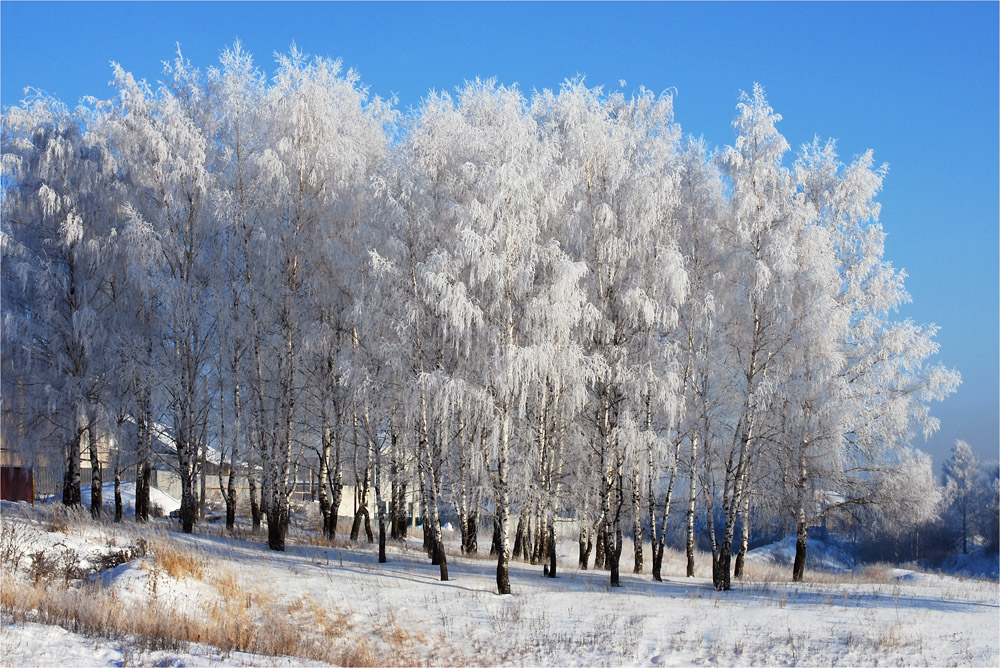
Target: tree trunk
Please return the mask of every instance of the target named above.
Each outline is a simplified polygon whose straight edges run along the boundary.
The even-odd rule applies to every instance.
[[[181,497],[180,520],[183,532],[188,534],[193,533],[193,527],[196,521],[197,507],[197,502],[194,495],[193,486],[193,472],[181,472],[181,484],[182,492]]]
[[[750,446],[753,420],[752,416],[746,418],[746,426],[739,438],[738,458],[735,468],[732,464],[733,453],[730,457],[730,465],[727,471],[723,497],[724,533],[720,548],[718,570],[714,583],[717,590],[726,591],[731,590],[732,547],[735,534],[735,520],[744,500],[745,488],[749,473]]]
[[[87,429],[89,444],[89,455],[91,466],[91,514],[94,519],[100,518],[103,504],[102,483],[103,485],[103,475],[101,462],[99,456],[99,445],[97,432],[96,419],[91,415]]]
[[[235,520],[237,508],[236,469],[236,461],[232,461],[229,470],[226,491],[224,495],[226,504],[226,529],[231,532],[235,529]]]
[[[590,555],[594,548],[593,531],[589,526],[580,530],[580,566],[581,570],[587,570]],[[595,556],[595,568],[598,568],[596,561]]]
[[[661,569],[665,548],[665,541],[669,516],[672,505],[674,487],[676,480],[679,462],[681,442],[678,440],[675,445],[671,467],[667,491],[664,499],[662,519],[659,533],[654,550],[654,580],[662,581]],[[651,521],[655,521],[651,512]],[[654,529],[651,534],[657,535]]]
[[[591,527],[586,523],[586,519],[589,513],[589,506],[590,494],[588,490],[585,494],[583,510],[579,516],[580,528],[578,541],[579,549],[579,568],[587,571],[589,558],[593,545],[591,537]]]
[[[594,568],[602,570],[606,569],[606,557],[607,533],[602,519],[597,530],[595,550]]]
[[[379,563],[387,563],[386,548],[386,519],[381,509],[380,508],[378,519],[378,539],[379,555],[378,559]]]
[[[654,461],[653,446],[651,442],[647,448],[647,473],[648,517],[650,537],[652,566],[652,576],[655,581],[662,581],[661,573],[663,556],[664,542],[657,530],[656,515],[656,496],[654,486]],[[651,401],[647,397],[646,404],[646,427],[648,431],[652,431],[652,420]],[[667,525],[664,524],[664,532]]]
[[[530,556],[529,560],[532,565],[538,564],[542,560],[543,554],[547,552],[545,544],[546,535],[542,528],[542,519],[540,514],[536,514],[532,523],[535,529],[533,539],[530,544]]]
[[[616,528],[615,535],[615,542],[613,548],[613,558],[611,562],[610,587],[621,587],[620,576],[620,559],[623,547],[623,536],[620,528]]]
[[[706,517],[707,532],[709,537],[712,556],[712,571],[713,585],[721,581],[719,573],[719,566],[720,556],[719,543],[717,539],[714,515],[714,507],[713,500],[715,496],[713,488],[711,493],[705,495]],[[706,464],[708,459],[706,456]]]
[[[331,514],[331,506],[329,496],[329,472],[330,440],[327,433],[328,429],[325,426],[321,447],[317,477],[318,477],[318,501],[322,522],[321,532],[323,536],[329,538],[330,534]]]
[[[226,491],[224,495],[226,506],[226,528],[230,531],[234,530],[237,504],[236,478],[238,466],[238,453],[242,412],[240,386],[238,382],[234,386],[234,402],[233,437]],[[236,362],[233,363],[235,370]]]
[[[433,534],[430,528],[429,511],[430,513],[430,496],[428,492],[427,475],[425,470],[424,455],[422,451],[422,445],[418,443],[421,450],[418,454],[418,480],[421,503],[422,544],[424,549],[428,556],[432,557],[435,553],[433,542]]]
[[[360,505],[355,515],[352,526],[351,535],[351,542],[357,541],[360,536],[362,526],[365,531],[367,541],[370,545],[374,542],[374,538],[370,520],[370,514],[366,505]]]
[[[716,589],[720,591],[727,591],[731,589],[731,543],[728,541],[723,541],[720,548],[717,571],[714,575],[716,579],[715,584]]]
[[[207,499],[207,483],[206,479],[207,475],[207,441],[202,440],[201,449],[201,455],[199,477],[198,519],[204,519],[206,513]]]
[[[405,540],[407,535],[408,513],[405,472],[405,466],[402,458],[398,435],[395,426],[390,430],[390,455],[391,495],[392,499],[390,521],[390,532],[393,540]]]
[[[523,544],[525,539],[524,514],[523,511],[519,516],[517,525],[516,526],[513,553],[515,559],[518,559],[523,551]]]
[[[363,504],[355,510],[350,535],[350,540],[355,543],[359,537],[363,519],[367,514],[367,509]]]
[[[152,472],[151,462],[148,459],[139,463],[140,468],[139,475],[136,486],[137,487],[136,502],[136,521],[148,522],[150,509],[150,501],[149,503]]]
[[[686,576],[693,577],[695,568],[695,533],[694,535],[697,492],[697,462],[698,440],[697,429],[692,436],[691,445],[689,491],[686,518],[686,555],[687,559]]]
[[[495,490],[496,494],[495,505],[500,538],[497,559],[496,581],[499,595],[511,595],[511,588],[509,574],[510,549],[509,544],[509,517],[510,507],[509,484],[510,422],[510,415],[503,415],[501,419],[501,432],[497,450],[497,474]]]
[[[334,466],[331,478],[332,487],[331,492],[330,519],[328,527],[327,538],[331,541],[335,540],[339,516],[339,509],[342,501],[343,493],[343,468],[341,458],[341,441],[336,439],[334,450]]]
[[[797,521],[796,544],[796,550],[793,565],[793,582],[802,582],[804,578],[807,548],[807,528],[804,521]]]
[[[608,544],[605,549],[607,562],[609,562],[610,578],[610,587],[620,587],[620,561],[623,545],[623,538],[620,526],[620,515],[624,502],[621,476],[619,468],[619,475],[616,475],[617,481],[616,507],[613,520],[607,527]]]
[[[117,524],[122,521],[123,513],[123,508],[121,492],[121,472],[117,465],[115,469],[114,482],[115,511],[114,520]]]
[[[467,515],[466,522],[466,529],[465,533],[467,537],[467,543],[465,547],[466,554],[476,554],[478,551],[478,518],[479,512],[477,508],[476,510]]]
[[[632,498],[633,534],[633,573],[638,574],[642,573],[643,569],[643,532],[641,512],[641,502],[642,498],[641,487],[641,472],[638,459],[634,462]]]
[[[66,463],[63,485],[63,504],[67,506],[81,506],[81,472],[80,463],[81,453],[80,440],[84,431],[78,429],[67,448]]]
[[[743,576],[745,557],[748,550],[750,526],[750,517],[749,513],[750,499],[749,494],[745,494],[745,498],[740,516],[741,518],[741,535],[740,548],[737,554],[734,567],[734,577],[740,580]]]
[[[495,515],[493,525],[493,534],[490,551],[490,556],[495,556],[499,555],[501,548],[501,541],[499,520]]]
[[[553,578],[557,577],[556,571],[557,567],[556,536],[554,519],[550,518],[547,529],[548,539],[547,543],[548,549],[548,577]]]
[[[662,581],[662,564],[664,553],[663,549],[658,547],[653,549],[652,562],[652,576],[655,581]]]
[[[806,449],[809,440],[804,439],[800,445],[797,480],[796,481],[796,498],[797,504],[795,516],[796,524],[796,551],[793,566],[793,582],[803,582],[806,560],[807,536],[808,524],[806,510],[806,504],[808,484],[808,470],[806,460]]]
[[[530,551],[530,547],[532,543],[532,524],[530,516],[525,519],[525,525],[524,539],[522,542],[522,553],[520,557],[523,561],[530,562],[531,556]]]
[[[150,394],[149,388],[144,388],[141,393],[139,401],[138,414],[136,421],[137,427],[137,449],[139,457],[136,485],[135,520],[141,522],[148,522],[150,509],[150,491],[152,472],[152,440]]]
[[[449,580],[447,561],[442,538],[435,477],[435,471],[432,458],[429,428],[427,420],[427,412],[426,397],[421,392],[421,429],[419,446],[424,472],[424,486],[426,490],[428,522],[425,523],[424,529],[425,537],[429,532],[430,542],[430,547],[433,552],[432,563],[436,562],[439,567],[440,580],[445,582]]]
[[[283,507],[283,504],[273,502],[268,504],[266,514],[268,522],[268,546],[271,550],[278,551],[285,551],[287,530],[288,526],[288,513],[287,508]]]
[[[386,552],[386,521],[385,510],[382,495],[382,463],[380,450],[376,450],[375,458],[374,475],[373,479],[376,505],[378,532],[378,546],[379,554],[378,559],[379,563],[386,563],[387,559]]]
[[[251,513],[252,525],[254,531],[258,531],[261,527],[262,521],[262,513],[260,505],[257,485],[256,474],[252,466],[248,466],[248,490]]]

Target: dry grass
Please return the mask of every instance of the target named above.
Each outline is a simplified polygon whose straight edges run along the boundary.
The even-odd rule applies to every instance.
[[[124,549],[112,549],[113,566],[123,562],[118,557],[140,558],[148,582],[145,592],[126,596],[75,566],[79,556],[66,546],[26,555],[33,563],[20,575],[15,567],[5,567],[0,578],[0,611],[8,620],[56,625],[84,635],[123,641],[141,652],[183,649],[186,643],[203,643],[218,647],[225,656],[235,651],[268,656],[289,656],[346,666],[421,665],[419,649],[424,637],[404,631],[394,618],[366,629],[356,629],[348,615],[307,595],[289,600],[273,590],[248,585],[231,569],[212,564],[205,553],[172,540],[169,533],[150,533],[149,538]],[[166,577],[175,580],[193,579],[209,585],[214,591],[196,610],[177,609],[166,597],[157,597],[157,590]],[[10,530],[6,533],[20,544],[27,542],[22,532]]]
[[[329,620],[324,623],[325,634],[306,632],[296,620],[295,608],[303,604],[261,606],[259,597],[248,595],[242,587],[229,588],[230,576],[224,575],[214,584],[226,590],[226,595],[206,607],[203,614],[180,612],[156,599],[126,600],[97,581],[69,587],[56,587],[19,581],[4,574],[0,591],[0,605],[4,614],[15,623],[28,622],[56,625],[87,636],[129,641],[137,645],[140,651],[181,650],[188,643],[204,643],[217,647],[225,654],[237,651],[260,655],[297,657],[341,665],[368,666],[396,663],[389,654],[377,655],[365,638],[346,634]]]
[[[16,570],[22,558],[28,555],[35,543],[34,536],[28,527],[23,524],[3,519],[0,523],[0,568]]]
[[[202,581],[208,560],[206,556],[191,548],[178,546],[170,541],[166,536],[159,535],[149,540],[149,550],[153,557],[153,564],[171,577],[178,580],[188,578]]]
[[[881,584],[886,585],[899,584],[892,572],[892,567],[885,564],[876,564],[847,572],[838,572],[806,569],[804,576],[804,584],[848,584],[852,585],[865,584]],[[745,565],[743,582],[754,583],[787,583],[792,582],[792,574],[790,566],[768,563],[764,563],[748,561]]]
[[[45,531],[52,533],[56,532],[66,534],[70,533],[71,527],[76,527],[89,519],[89,514],[85,520],[82,506],[77,508],[65,506],[58,503],[55,503],[44,506],[41,511],[42,517],[42,523]]]

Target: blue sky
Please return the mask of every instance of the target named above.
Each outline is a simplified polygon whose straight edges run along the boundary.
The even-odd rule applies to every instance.
[[[272,69],[272,53],[286,50],[293,41],[308,54],[342,58],[345,66],[355,68],[375,95],[396,97],[401,108],[417,105],[429,89],[449,90],[474,77],[492,77],[527,90],[557,87],[564,79],[582,73],[589,84],[616,88],[623,79],[626,93],[642,85],[655,91],[674,89],[676,117],[685,132],[703,136],[716,147],[730,142],[738,91],[762,82],[773,107],[786,118],[779,127],[794,148],[818,135],[837,138],[845,161],[869,147],[891,167],[881,199],[887,257],[910,274],[906,284],[914,300],[899,316],[940,325],[941,361],[961,371],[965,382],[955,395],[933,408],[943,427],[929,442],[917,442],[940,464],[956,438],[968,440],[983,460],[996,460],[1000,446],[1000,342],[998,152],[998,59],[998,3],[486,3],[151,3],[19,2],[0,2],[0,105],[17,104],[26,85],[40,88],[72,104],[84,95],[109,96],[110,61],[115,60],[138,77],[156,81],[163,60],[173,57],[178,41],[186,57],[201,68],[216,64],[220,50],[239,38],[264,69]]]

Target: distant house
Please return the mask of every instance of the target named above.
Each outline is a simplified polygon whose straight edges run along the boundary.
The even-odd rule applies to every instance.
[[[0,444],[0,465],[4,468],[18,468],[30,471],[33,499],[40,499],[52,496],[61,496],[63,488],[65,467],[65,455],[60,448],[51,447],[47,448],[22,447],[22,443],[16,442],[12,445],[9,439],[10,432]],[[78,444],[80,452],[81,484],[89,484],[91,464],[89,456],[89,434],[83,433]],[[107,468],[114,440],[105,432],[98,435],[98,457],[103,467]],[[31,451],[31,455],[24,454]]]
[[[43,448],[30,449],[37,453],[29,460],[21,456],[19,448],[9,448],[7,443],[0,443],[0,464],[9,474],[11,482],[4,478],[4,499],[9,494],[28,500],[52,497],[61,498],[65,465],[64,455],[54,448],[48,452]],[[182,496],[175,440],[168,426],[154,423],[151,485],[178,500]],[[211,503],[221,503],[223,499],[221,491],[228,483],[229,469],[222,453],[209,446],[206,450],[204,464],[206,499]],[[294,468],[291,501],[304,503],[319,502],[319,481],[314,460],[307,458]],[[102,482],[112,481],[116,443],[110,433],[104,431],[98,435],[99,458],[103,471]],[[346,470],[338,516],[353,517],[357,509],[359,494],[351,471]],[[240,462],[236,477],[237,504],[238,514],[246,516],[249,506],[248,466]],[[411,484],[408,491],[405,512],[410,526],[419,525],[422,511],[417,485]],[[81,486],[89,489],[91,478],[88,435],[84,434],[79,443],[80,452]],[[123,463],[122,483],[134,482],[136,478],[136,463],[130,460]],[[367,507],[372,523],[377,518],[377,510],[374,489],[369,489]],[[202,463],[199,458],[196,467],[195,495],[200,493]],[[388,516],[390,499],[386,488],[382,506]],[[13,482],[15,478],[24,481],[26,474],[32,481],[26,492],[23,484]],[[132,453],[133,447],[125,447],[125,452]]]
[[[0,499],[15,502],[22,501],[34,504],[34,483],[33,472],[30,467],[8,466],[0,466]]]

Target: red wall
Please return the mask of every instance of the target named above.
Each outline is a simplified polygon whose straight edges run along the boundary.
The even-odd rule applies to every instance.
[[[33,470],[29,468],[4,466],[0,468],[0,499],[10,501],[23,501],[34,502]]]

